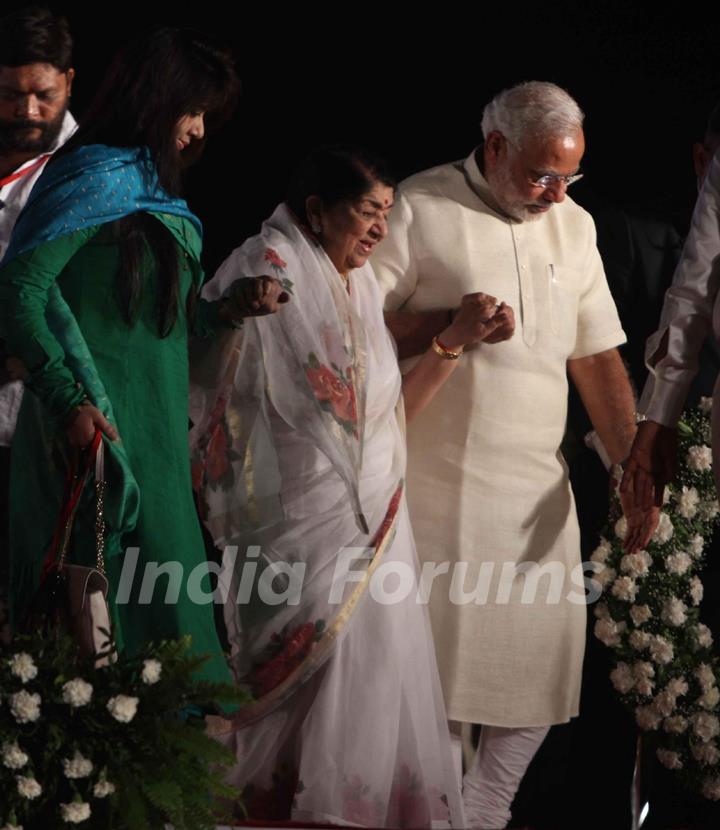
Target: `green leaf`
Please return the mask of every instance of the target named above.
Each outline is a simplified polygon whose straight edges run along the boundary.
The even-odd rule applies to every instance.
[[[688,438],[693,437],[694,433],[692,428],[684,421],[681,420],[678,424],[678,430],[679,436]]]

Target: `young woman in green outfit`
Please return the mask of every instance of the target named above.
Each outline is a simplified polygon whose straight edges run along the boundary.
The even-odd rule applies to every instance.
[[[236,325],[243,315],[269,313],[287,298],[277,281],[265,276],[242,281],[226,298],[212,304],[201,300],[200,224],[180,197],[181,172],[198,154],[209,130],[230,114],[238,85],[230,55],[197,33],[162,27],[139,37],[118,56],[74,137],[49,165],[35,188],[0,269],[0,331],[9,351],[27,366],[26,386],[35,394],[25,396],[12,451],[10,514],[10,589],[13,618],[17,624],[37,588],[61,504],[67,460],[72,452],[89,444],[96,430],[104,432],[106,448],[106,562],[117,644],[134,652],[147,642],[192,634],[194,651],[213,655],[203,674],[211,679],[229,678],[215,630],[207,574],[200,579],[206,554],[193,502],[188,451],[188,339],[191,333],[203,336]],[[88,486],[76,518],[71,561],[91,565],[95,563],[94,493]]]

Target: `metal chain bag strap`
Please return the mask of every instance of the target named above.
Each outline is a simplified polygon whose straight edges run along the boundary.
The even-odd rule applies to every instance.
[[[80,654],[85,657],[98,656],[97,665],[107,663],[114,651],[110,638],[111,622],[107,599],[109,584],[106,576],[104,556],[105,548],[104,497],[105,490],[104,447],[101,431],[97,431],[92,442],[80,458],[76,455],[68,471],[61,511],[49,550],[43,564],[40,586],[32,605],[24,627],[45,630],[64,627],[76,640]],[[94,480],[95,496],[95,537],[96,559],[95,568],[69,562],[73,526],[82,495],[91,476]]]

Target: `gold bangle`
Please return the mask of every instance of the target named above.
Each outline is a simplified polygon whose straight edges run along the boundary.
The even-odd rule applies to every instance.
[[[436,335],[432,341],[431,345],[434,352],[442,358],[446,360],[457,360],[463,353],[463,349],[461,346],[459,351],[454,351],[449,349],[442,345]]]

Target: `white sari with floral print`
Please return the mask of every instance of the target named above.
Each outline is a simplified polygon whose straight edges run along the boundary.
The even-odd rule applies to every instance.
[[[280,206],[256,236],[230,256],[203,293],[209,300],[221,296],[236,277],[274,271],[292,294],[291,301],[272,317],[246,320],[243,329],[210,348],[195,363],[193,396],[193,471],[204,517],[217,545],[226,550],[219,584],[236,677],[256,698],[229,722],[217,737],[235,750],[238,760],[230,781],[244,788],[243,802],[251,817],[375,827],[462,827],[462,811],[426,608],[418,600],[416,556],[402,486],[405,465],[404,438],[396,412],[401,403],[401,382],[393,346],[383,322],[380,296],[369,264],[350,273],[348,290],[318,243],[299,226],[285,206]]]

